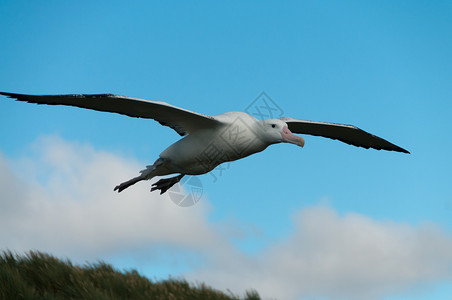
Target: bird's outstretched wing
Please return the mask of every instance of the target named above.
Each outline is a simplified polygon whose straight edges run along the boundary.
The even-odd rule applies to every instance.
[[[397,151],[397,152],[410,153],[410,152],[379,137],[362,130],[359,128],[352,125],[348,125],[333,123],[302,120],[287,117],[279,118],[287,123],[288,127],[293,133],[313,135],[316,136],[320,136],[341,141],[348,144],[368,149],[369,148],[380,150]]]
[[[220,124],[214,117],[194,112],[173,106],[161,101],[153,101],[110,94],[77,94],[55,95],[31,95],[0,92],[0,94],[21,101],[38,104],[59,105],[67,105],[107,112],[111,112],[126,115],[132,117],[153,119],[165,126],[169,126],[182,136],[204,128],[211,128]]]

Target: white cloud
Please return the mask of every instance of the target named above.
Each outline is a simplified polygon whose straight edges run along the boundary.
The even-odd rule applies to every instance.
[[[348,214],[341,217],[332,208],[325,206],[316,206],[297,213],[294,217],[294,231],[289,238],[266,249],[254,257],[233,254],[194,274],[193,278],[203,279],[217,286],[244,289],[252,286],[263,294],[281,299],[297,299],[323,297],[327,299],[378,299],[386,295],[402,292],[442,280],[452,280],[452,237],[448,236],[431,223],[415,227],[408,225],[377,221],[358,214]]]
[[[115,185],[136,175],[143,165],[106,152],[93,150],[90,146],[67,142],[55,137],[44,137],[35,144],[32,157],[13,163],[18,173],[11,170],[4,158],[0,158],[0,173],[2,196],[0,204],[0,247],[18,250],[38,249],[64,255],[90,259],[125,251],[131,251],[141,248],[154,246],[179,247],[196,250],[216,240],[215,234],[205,222],[209,204],[205,201],[191,208],[180,208],[169,199],[167,194],[160,196],[157,192],[149,193],[149,182],[139,184],[119,194],[112,191]]]
[[[244,253],[233,245],[230,238],[253,232],[264,239],[261,229],[246,225],[209,222],[209,203],[205,198],[192,208],[182,208],[172,203],[167,194],[149,193],[149,182],[139,184],[119,194],[112,192],[116,184],[136,175],[142,164],[107,152],[95,150],[91,146],[68,142],[56,137],[44,137],[35,143],[27,157],[15,161],[0,156],[0,248],[21,251],[35,249],[81,261],[116,256],[142,256],[138,259],[155,260],[166,255],[170,260],[161,259],[170,269],[178,264],[190,265],[185,278],[194,281],[205,281],[217,288],[228,289],[240,293],[249,288],[256,288],[261,295],[283,299],[295,299],[324,297],[328,299],[375,299],[443,280],[452,280],[452,237],[431,223],[417,226],[379,221],[357,214],[338,215],[331,207],[319,205],[296,213],[293,217],[294,230],[289,237],[275,241],[252,256]]]

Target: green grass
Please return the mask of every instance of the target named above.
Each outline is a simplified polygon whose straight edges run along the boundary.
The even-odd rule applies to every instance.
[[[175,299],[242,299],[250,300],[261,299],[256,291],[248,291],[243,298],[237,296],[230,293],[226,293],[210,288],[203,284],[193,285],[182,279],[171,279],[158,282],[151,281],[134,270],[128,271],[118,271],[110,265],[103,262],[81,266],[72,264],[69,260],[62,260],[47,254],[35,251],[31,251],[23,255],[14,254],[10,251],[5,251],[0,254],[0,299],[141,299],[160,299],[164,300]]]

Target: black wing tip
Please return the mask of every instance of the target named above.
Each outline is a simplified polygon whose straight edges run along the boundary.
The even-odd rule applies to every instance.
[[[24,94],[14,93],[4,92],[0,92],[0,95],[6,96],[6,97],[17,100],[18,101],[27,101],[28,103],[28,97],[29,99],[30,95]]]
[[[411,154],[408,150],[405,149],[393,144],[386,141],[390,145],[369,145],[368,147],[364,147],[368,149],[371,148],[378,150],[382,150],[398,152],[402,153]]]
[[[412,154],[407,150],[399,147],[395,148],[388,149],[382,148],[382,150],[394,151],[396,152],[408,154]]]
[[[12,98],[14,98],[22,96],[64,96],[83,97],[121,97],[121,96],[114,94],[110,93],[96,94],[62,94],[46,95],[42,95],[22,94],[18,93],[2,92],[0,90],[0,95],[3,95]]]
[[[412,154],[409,151],[396,145],[391,143],[386,141],[386,142],[390,144],[388,145],[390,146],[382,147],[382,149],[392,151],[408,154]]]
[[[0,95],[3,95],[10,98],[14,98],[14,97],[22,95],[22,94],[11,93],[5,92],[0,92]]]
[[[408,154],[412,154],[407,150],[405,149],[395,145],[390,146],[392,147],[372,147],[372,146],[369,148],[373,148],[379,150],[393,151]]]
[[[398,152],[406,153],[407,154],[411,154],[408,150],[401,148],[400,149]]]

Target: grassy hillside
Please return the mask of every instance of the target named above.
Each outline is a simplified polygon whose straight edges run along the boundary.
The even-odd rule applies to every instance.
[[[119,272],[110,265],[102,262],[82,266],[74,265],[69,261],[64,261],[47,254],[31,251],[24,255],[16,255],[9,251],[0,253],[0,299],[160,299],[164,300],[173,299],[240,299],[240,297],[215,290],[202,284],[194,286],[183,280],[167,280],[159,282],[154,282],[141,275],[136,270]],[[260,298],[256,291],[248,292],[243,299],[252,300]]]

